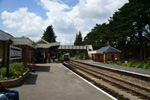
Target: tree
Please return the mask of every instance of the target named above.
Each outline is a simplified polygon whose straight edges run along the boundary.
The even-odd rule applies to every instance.
[[[49,43],[56,42],[56,37],[54,32],[53,27],[54,26],[50,25],[46,28],[46,32],[45,30],[42,38],[43,39],[49,42]]]
[[[109,22],[110,26],[110,31],[114,34],[116,34],[116,43],[117,43],[119,48],[123,50],[124,54],[127,55],[126,52],[124,52],[127,48],[131,48],[133,49],[129,51],[131,52],[132,50],[132,54],[138,56],[136,55],[140,54],[138,58],[140,58],[140,60],[143,60],[144,56],[143,57],[144,52],[144,48],[147,43],[148,43],[145,36],[144,35],[148,32],[146,28],[148,28],[150,23],[150,1],[146,0],[129,0],[129,3],[127,3],[116,12],[115,13],[111,18]],[[125,46],[122,46],[123,45]]]
[[[76,34],[76,38],[74,44],[75,45],[82,45],[82,34],[79,30],[79,34]]]
[[[109,22],[107,25],[106,23],[100,24],[96,24],[96,25],[84,38],[83,44],[92,44],[94,49],[97,49],[101,47],[106,45],[107,42],[109,42],[109,45],[114,46],[122,51],[122,53],[125,59],[132,58],[143,60],[145,52],[146,47],[149,47],[150,43],[150,0],[129,0],[129,2],[125,4],[116,12],[113,15],[109,20]]]
[[[123,57],[124,58],[128,57],[127,56],[127,43],[128,39],[132,40],[132,35],[134,34],[133,30],[132,26],[133,27],[132,23],[133,23],[131,19],[130,21],[130,16],[129,18],[128,14],[133,11],[129,10],[131,9],[131,5],[130,7],[129,3],[126,3],[124,6],[119,9],[119,11],[115,12],[111,18],[109,20],[109,30],[111,33],[113,37],[113,42],[115,47],[122,51]]]
[[[108,44],[107,43],[107,42],[111,43],[112,39],[112,35],[110,33],[108,28],[108,24],[104,23],[102,24],[96,24],[96,26],[91,30],[92,31],[88,33],[87,36],[84,37],[84,44],[91,44],[92,45],[94,49],[98,49]]]
[[[147,30],[146,27],[150,25],[150,1],[148,0],[129,0],[129,4],[131,5],[132,9],[132,13],[129,14],[130,18],[131,21],[132,19],[133,23],[133,27],[134,25],[133,29],[135,32],[136,35],[137,33],[137,38],[138,42],[137,42],[139,46],[140,56],[140,60],[143,60],[144,58],[144,45],[147,45],[145,41],[145,37],[144,36],[146,32],[147,34]]]

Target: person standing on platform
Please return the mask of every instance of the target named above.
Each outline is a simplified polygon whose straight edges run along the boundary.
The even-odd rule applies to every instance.
[[[52,56],[53,62],[55,62],[55,56]]]
[[[44,53],[43,58],[43,62],[46,63],[46,57]]]

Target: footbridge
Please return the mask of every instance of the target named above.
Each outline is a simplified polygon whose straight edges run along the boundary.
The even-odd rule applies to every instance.
[[[91,54],[89,54],[89,51],[93,51],[93,49],[92,45],[76,46],[72,45],[60,45],[57,50],[58,51],[69,51],[67,52],[72,51],[86,51],[86,53],[90,58],[91,56]]]
[[[93,50],[92,45],[79,46],[69,45],[60,45],[58,48],[59,51],[64,50],[69,50],[67,51],[72,50],[78,51],[81,50],[88,51],[92,51]]]

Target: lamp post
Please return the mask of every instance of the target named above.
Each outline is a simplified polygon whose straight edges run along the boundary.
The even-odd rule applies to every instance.
[[[35,62],[34,55],[35,43],[31,44],[33,45],[33,55],[32,68],[32,72],[35,72],[35,68],[34,64]]]

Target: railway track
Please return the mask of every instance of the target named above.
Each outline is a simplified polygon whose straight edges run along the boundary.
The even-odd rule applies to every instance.
[[[68,62],[63,62],[63,64],[71,69],[82,76],[90,81],[94,84],[96,85],[105,91],[109,93],[115,97],[120,100],[127,100],[131,99],[142,100],[150,100],[150,88],[145,87],[139,84],[135,84],[137,83],[135,82],[130,81],[134,79],[130,78],[133,75],[127,76],[130,79],[121,78],[126,76],[122,75],[120,71],[120,73],[118,73],[108,70],[102,69],[99,67],[87,65],[71,61],[66,61]]]

